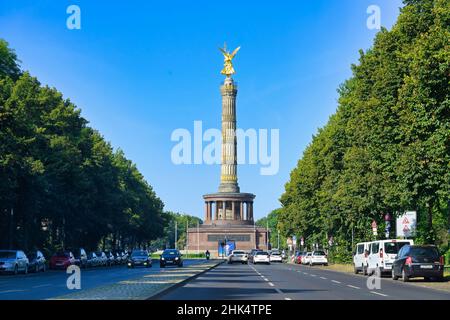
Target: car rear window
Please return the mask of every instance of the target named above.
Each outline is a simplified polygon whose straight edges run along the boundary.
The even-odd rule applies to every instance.
[[[233,254],[244,254],[244,252],[242,251],[233,251]]]
[[[261,251],[256,253],[258,254],[256,255],[266,255],[267,257],[268,253],[267,252]]]
[[[315,251],[313,255],[316,256],[325,256],[326,254],[322,251]]]
[[[432,247],[411,247],[409,255],[413,256],[414,257],[424,257],[434,259],[439,259],[439,254],[436,248]]]
[[[386,242],[384,245],[384,249],[385,253],[392,254],[397,254],[400,249],[405,245],[409,244],[409,242]]]

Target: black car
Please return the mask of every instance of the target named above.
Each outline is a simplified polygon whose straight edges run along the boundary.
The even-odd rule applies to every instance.
[[[165,250],[164,250],[160,257],[160,267],[163,268],[167,265],[175,265],[179,267],[183,267],[183,262],[182,255],[179,250],[175,249],[167,249]]]
[[[439,281],[443,280],[444,268],[444,264],[443,257],[439,255],[437,247],[433,246],[405,245],[400,249],[392,267],[392,279],[397,280],[400,276],[403,282],[407,282],[410,278],[419,277],[423,277],[427,281],[433,278]]]
[[[42,252],[38,250],[30,252],[26,255],[29,260],[28,269],[31,272],[36,272],[36,273],[41,271],[44,272],[46,271],[46,260]]]
[[[148,267],[146,268],[152,267],[152,260],[150,256],[149,257],[149,252],[145,250],[133,250],[128,260],[127,264],[128,268],[133,268],[136,266],[141,266]]]
[[[88,265],[88,259],[86,251],[82,248],[77,248],[71,250],[75,258],[75,264],[81,268],[86,268]]]

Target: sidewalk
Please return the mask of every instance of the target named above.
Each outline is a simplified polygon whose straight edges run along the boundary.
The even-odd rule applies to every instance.
[[[143,300],[150,299],[155,296],[160,294],[171,287],[182,283],[196,276],[213,268],[222,263],[222,260],[212,260],[208,262],[190,265],[180,268],[165,268],[156,272],[149,269],[149,273],[138,278],[121,281],[117,283],[98,287],[91,289],[85,290],[54,298],[51,300]]]

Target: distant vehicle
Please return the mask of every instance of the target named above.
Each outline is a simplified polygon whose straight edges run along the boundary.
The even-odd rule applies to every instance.
[[[107,252],[105,253],[107,260],[107,266],[111,266],[115,264],[115,257],[112,252]]]
[[[120,252],[116,251],[113,252],[114,259],[114,263],[115,265],[119,265],[122,264],[122,257]]]
[[[99,266],[100,264],[100,262],[95,252],[90,252],[87,256],[87,267],[91,267],[90,268]]]
[[[246,252],[241,250],[233,250],[229,256],[228,257],[228,263],[231,264],[235,262],[239,262],[243,264],[249,263],[248,262],[248,256]]]
[[[165,250],[164,250],[160,257],[160,267],[163,268],[167,265],[176,265],[180,267],[184,266],[183,265],[183,263],[182,254],[176,249],[167,249]]]
[[[27,275],[28,271],[29,260],[23,251],[19,250],[0,250],[0,272],[8,272],[17,275],[20,271]]]
[[[128,268],[133,268],[136,266],[141,266],[148,267],[146,268],[152,267],[152,260],[150,256],[149,257],[149,252],[145,250],[134,250],[131,255],[127,263]]]
[[[270,264],[270,256],[268,252],[266,251],[258,251],[254,254],[253,259],[253,264],[262,263]]]
[[[310,266],[315,265],[322,265],[326,266],[328,265],[328,261],[327,256],[325,252],[321,250],[316,250],[311,253],[311,255],[309,259],[309,264]]]
[[[42,252],[38,250],[30,252],[27,255],[29,262],[28,268],[30,272],[35,272],[37,273],[41,271],[44,272],[46,271],[46,260]]]
[[[255,253],[261,250],[258,249],[252,249],[248,255],[248,262],[252,262],[253,264],[253,259],[255,254],[257,254]]]
[[[431,246],[405,245],[400,250],[397,257],[394,262],[391,272],[391,276],[394,281],[401,277],[402,281],[407,282],[410,278],[419,277],[423,277],[427,281],[433,280],[442,281],[444,278],[444,257],[439,255],[439,252],[436,246]]]
[[[274,250],[273,251],[272,250],[269,258],[270,262],[282,262],[283,260],[281,254],[281,252]]]
[[[65,269],[69,266],[75,264],[75,258],[72,252],[70,251],[59,251],[52,256],[49,263],[50,269]]]
[[[100,252],[96,252],[96,255],[99,261],[99,265],[102,266],[106,266],[108,262],[108,258],[107,258],[105,253],[102,251],[98,251]]]
[[[393,239],[391,240],[382,240],[374,241],[369,243],[368,270],[368,274],[372,274],[376,272],[380,274],[387,272],[391,273],[392,265],[400,249],[405,245],[413,245],[413,240],[399,240]]]
[[[81,268],[83,268],[87,267],[87,255],[86,251],[82,248],[72,249],[71,251],[73,254],[75,258],[75,264]]]
[[[301,264],[302,263],[302,259],[306,254],[306,252],[296,252],[296,254],[294,258],[293,262],[297,264]]]
[[[283,250],[281,255],[283,260],[287,259],[287,255],[285,250]]]
[[[308,252],[304,253],[304,254],[301,259],[301,263],[302,265],[306,265],[310,263],[311,256],[312,252]]]
[[[357,243],[355,249],[354,256],[353,254],[354,273],[356,274],[360,272],[362,272],[363,275],[367,275],[368,262],[369,252],[369,243],[371,242],[363,242],[361,243]]]

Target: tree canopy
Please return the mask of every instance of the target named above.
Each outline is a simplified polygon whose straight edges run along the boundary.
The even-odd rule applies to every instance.
[[[132,162],[126,158],[122,150],[114,150],[97,131],[88,126],[88,121],[81,116],[78,108],[55,89],[40,85],[38,80],[19,68],[17,57],[4,40],[0,40],[0,247],[13,247],[27,250],[35,247],[51,250],[58,248],[83,246],[87,249],[94,249],[98,246],[121,247],[142,245],[161,236],[165,225],[162,202]]]
[[[445,245],[447,242],[448,215],[450,194],[450,102],[449,98],[450,62],[450,4],[448,0],[407,0],[402,8],[397,22],[390,31],[383,29],[375,36],[373,47],[366,51],[360,51],[359,63],[352,66],[353,76],[340,86],[337,112],[330,117],[327,124],[314,135],[285,186],[285,191],[281,198],[282,208],[279,218],[279,226],[285,236],[304,236],[308,244],[317,243],[326,245],[328,237],[333,236],[337,243],[348,245],[353,236],[355,241],[371,239],[370,223],[375,220],[382,229],[384,213],[396,215],[408,210],[417,210],[419,223],[418,241]]]

